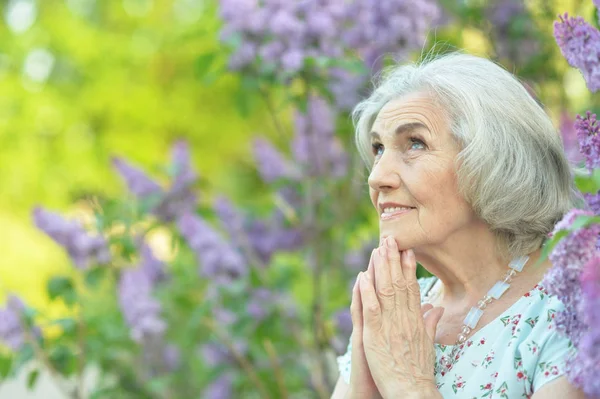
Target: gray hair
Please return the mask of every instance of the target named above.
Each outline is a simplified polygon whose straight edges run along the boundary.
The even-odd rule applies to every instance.
[[[496,64],[484,58],[453,52],[418,63],[393,67],[383,75],[370,97],[358,104],[353,111],[353,119],[356,131],[356,142],[360,155],[370,168],[373,164],[369,132],[379,111],[391,100],[413,93],[427,93],[440,105],[450,119],[452,134],[461,147],[456,163],[458,186],[461,194],[480,218],[489,225],[496,236],[502,250],[512,256],[520,256],[537,250],[559,219],[578,202],[570,167],[565,155],[560,136],[546,113],[515,76]]]

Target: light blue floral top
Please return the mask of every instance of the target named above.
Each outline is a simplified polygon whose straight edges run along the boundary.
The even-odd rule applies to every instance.
[[[435,344],[437,358],[434,373],[438,389],[444,398],[528,398],[546,383],[564,374],[566,361],[575,350],[570,341],[558,333],[552,321],[556,312],[564,309],[563,305],[555,296],[549,296],[546,290],[538,284],[498,317],[474,333],[461,347],[454,365],[444,368],[440,362],[441,358],[448,355],[452,349],[452,345]],[[349,343],[347,353],[337,358],[340,373],[344,380],[349,384],[351,361],[351,347]],[[435,277],[419,279],[422,299],[435,282]]]

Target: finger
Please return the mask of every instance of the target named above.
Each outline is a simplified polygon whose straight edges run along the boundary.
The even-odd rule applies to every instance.
[[[368,274],[372,281],[375,281],[374,262],[374,257],[377,250],[378,249],[373,249],[371,255],[369,263],[367,270],[367,274]]]
[[[395,291],[391,279],[389,262],[387,256],[387,247],[379,247],[376,252],[374,258],[375,283],[374,287],[382,309],[384,311],[392,310],[395,306]]]
[[[445,309],[442,307],[439,307],[428,310],[425,314],[424,317],[424,323],[426,332],[432,342],[435,342],[436,333],[438,324],[443,314]]]
[[[407,305],[407,290],[406,281],[403,272],[403,268],[401,262],[401,254],[398,249],[395,239],[389,236],[386,240],[387,251],[392,285],[395,292],[395,298],[396,306],[405,309]]]
[[[421,307],[421,316],[424,317],[424,316],[429,310],[433,309],[433,305],[428,303],[427,304],[423,304]]]
[[[407,294],[408,309],[415,312],[420,308],[421,304],[420,287],[416,275],[416,259],[413,252],[410,248],[409,250],[403,251],[401,259],[402,264],[403,274],[406,280]]]
[[[361,273],[358,274],[358,275],[352,291],[352,298],[350,308],[352,322],[353,326],[353,330],[352,334],[355,335],[356,334],[362,336],[362,324],[363,326],[362,317],[362,304],[359,286]]]
[[[367,274],[361,272],[361,276],[359,284],[362,309],[363,330],[370,328],[377,330],[381,327],[381,307],[372,281]]]

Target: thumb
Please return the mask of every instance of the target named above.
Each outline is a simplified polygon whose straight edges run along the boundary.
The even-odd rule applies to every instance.
[[[433,342],[435,339],[438,322],[439,322],[443,314],[445,309],[442,307],[435,307],[426,312],[424,316],[424,323],[425,329],[427,334]]]

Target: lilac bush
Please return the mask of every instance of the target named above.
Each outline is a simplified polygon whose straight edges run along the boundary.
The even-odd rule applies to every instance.
[[[600,90],[600,32],[595,28],[590,25],[581,17],[569,17],[566,12],[554,25],[554,35],[562,53],[570,65],[580,70],[586,82],[588,87],[593,92]]]
[[[572,210],[555,226],[554,237],[550,244],[555,246],[550,255],[553,266],[545,275],[543,284],[551,294],[555,294],[565,305],[566,310],[558,313],[555,318],[556,327],[571,340],[577,350],[575,355],[569,359],[567,372],[569,379],[583,390],[588,397],[600,397],[600,385],[596,376],[600,370],[600,319],[597,311],[600,295],[600,218],[600,184],[593,178],[600,169],[600,142],[598,134],[600,130],[595,115],[588,111],[584,116],[578,115],[573,126],[579,143],[579,147],[590,175],[576,181],[579,187],[584,189],[584,197],[590,210]],[[588,24],[580,17],[570,17],[564,13],[554,25],[554,34],[562,53],[571,66],[578,68],[583,75],[589,89],[594,92],[600,88],[600,32]],[[599,3],[595,0],[594,4],[598,7]]]

